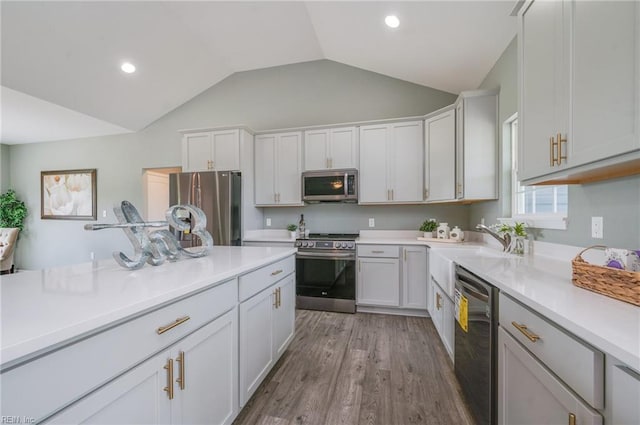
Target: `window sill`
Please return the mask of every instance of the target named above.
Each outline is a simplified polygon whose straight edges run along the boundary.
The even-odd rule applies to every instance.
[[[521,215],[517,216],[514,216],[510,218],[497,218],[498,222],[502,224],[514,225],[517,222],[524,222],[527,227],[543,229],[566,230],[567,226],[568,218],[563,216],[526,215]]]

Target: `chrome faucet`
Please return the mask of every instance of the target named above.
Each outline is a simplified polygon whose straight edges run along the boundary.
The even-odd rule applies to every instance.
[[[507,251],[510,245],[511,241],[511,236],[509,233],[505,233],[504,236],[501,236],[490,228],[483,224],[477,224],[476,229],[481,231],[490,235],[500,242],[503,247],[503,251]]]

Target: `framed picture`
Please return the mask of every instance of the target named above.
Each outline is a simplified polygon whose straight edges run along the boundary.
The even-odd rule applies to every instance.
[[[97,169],[85,169],[83,170],[45,171],[41,172],[41,219],[88,220],[97,220]]]

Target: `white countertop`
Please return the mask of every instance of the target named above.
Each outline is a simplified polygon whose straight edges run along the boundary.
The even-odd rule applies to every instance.
[[[575,286],[571,282],[571,260],[554,258],[540,255],[520,257],[516,256],[482,255],[469,250],[468,255],[461,250],[451,250],[447,253],[448,247],[431,245],[432,250],[436,249],[441,254],[494,285],[502,291],[604,352],[617,358],[635,370],[640,372],[640,308]]]
[[[138,270],[132,271],[121,267],[112,260],[106,260],[38,271],[25,271],[10,275],[3,275],[0,279],[0,360],[3,367],[14,364],[17,360],[39,354],[67,341],[90,334],[110,324],[205,288],[213,286],[233,277],[294,254],[295,248],[215,246],[209,256],[195,259],[185,259],[155,267],[147,265]]]
[[[243,242],[267,242],[290,243],[293,245],[296,239],[292,239],[288,230],[284,229],[264,229],[260,230],[254,230],[246,231],[243,237]]]

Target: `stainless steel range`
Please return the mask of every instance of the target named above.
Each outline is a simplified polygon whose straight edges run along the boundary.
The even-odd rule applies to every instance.
[[[355,241],[359,234],[310,234],[308,239],[298,239],[295,244],[298,249],[296,256],[296,308],[351,313],[355,313],[356,272],[355,268],[356,260],[356,248]]]

